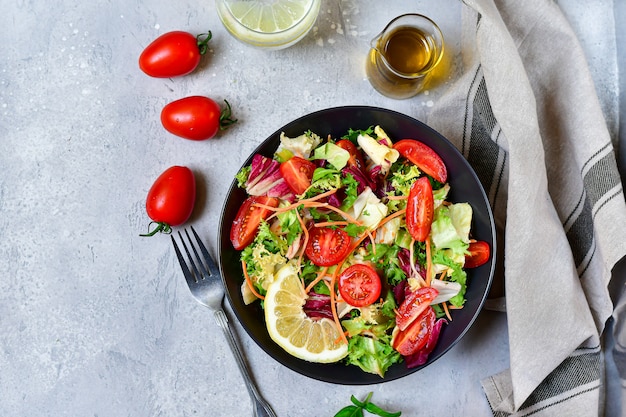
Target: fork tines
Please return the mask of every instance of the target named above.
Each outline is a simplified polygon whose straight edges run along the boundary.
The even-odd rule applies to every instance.
[[[210,254],[193,227],[190,227],[196,243],[195,245],[188,231],[185,228],[184,234],[188,243],[187,244],[183,235],[179,230],[178,234],[189,263],[189,267],[173,235],[171,238],[178,259],[188,284],[195,283],[203,279],[206,279],[217,272],[217,267]],[[199,253],[197,248],[199,248]]]

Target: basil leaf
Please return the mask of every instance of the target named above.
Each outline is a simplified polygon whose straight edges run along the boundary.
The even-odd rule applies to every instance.
[[[351,399],[352,403],[356,405],[356,406],[361,408],[365,407],[366,403],[362,402],[361,402],[353,395],[352,394]],[[368,398],[369,400],[369,397]]]
[[[366,410],[371,413],[382,417],[399,417],[401,414],[401,412],[396,412],[394,413],[386,411],[382,409],[374,404],[370,402],[368,402],[365,406],[365,410]]]
[[[363,412],[361,407],[358,407],[354,405],[349,405],[351,406],[347,406],[342,409],[337,413],[336,413],[334,417],[363,417]]]

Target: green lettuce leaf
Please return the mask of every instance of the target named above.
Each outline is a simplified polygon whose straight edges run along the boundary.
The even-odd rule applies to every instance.
[[[383,338],[374,339],[367,336],[358,335],[350,338],[349,343],[349,354],[346,359],[348,364],[359,366],[365,372],[376,374],[383,377],[390,366],[394,364],[403,361],[401,355],[391,347],[390,342],[391,336],[386,336]]]

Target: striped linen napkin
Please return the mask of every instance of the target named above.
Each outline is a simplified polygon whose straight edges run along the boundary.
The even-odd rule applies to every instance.
[[[427,123],[451,140],[474,167],[489,197],[499,233],[499,261],[504,281],[510,352],[510,369],[481,381],[494,416],[597,416],[603,408],[602,388],[604,361],[600,339],[606,323],[614,311],[608,289],[612,268],[626,253],[626,206],[611,139],[580,44],[557,4],[550,0],[509,1],[499,0],[463,0],[463,75],[433,108]]]

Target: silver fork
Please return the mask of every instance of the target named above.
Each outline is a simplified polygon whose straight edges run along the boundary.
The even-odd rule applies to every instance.
[[[171,238],[176,254],[191,292],[198,302],[212,310],[216,321],[226,337],[243,377],[252,400],[254,409],[254,417],[277,417],[269,405],[261,396],[253,381],[240,349],[228,323],[228,319],[222,307],[224,296],[224,290],[219,269],[195,230],[191,226],[191,231],[197,244],[195,246],[188,231],[184,230],[187,242],[180,230],[178,234],[189,263],[187,263],[173,236]]]

